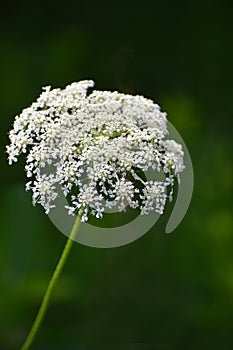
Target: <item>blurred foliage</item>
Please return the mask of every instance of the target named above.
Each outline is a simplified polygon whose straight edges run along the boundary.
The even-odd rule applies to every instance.
[[[168,114],[168,118],[181,134],[190,152],[194,166],[195,184],[192,202],[186,216],[178,228],[169,236],[163,232],[168,215],[163,216],[150,232],[132,244],[114,249],[94,249],[76,244],[54,293],[50,308],[33,348],[37,350],[142,349],[172,350],[177,349],[233,349],[233,258],[232,181],[232,134],[233,28],[232,23],[233,5],[229,0],[213,1],[208,0],[135,2],[131,1],[45,1],[35,2],[23,0],[4,2],[1,10],[0,103],[1,115],[1,171],[0,300],[0,350],[18,349],[28,331],[52,272],[66,239],[52,224],[40,207],[32,207],[30,194],[24,191],[24,157],[13,168],[7,165],[5,150],[7,135],[15,115],[35,99],[43,86],[63,87],[73,81],[89,78],[95,79],[97,89],[116,89],[124,92],[142,94],[157,101]]]

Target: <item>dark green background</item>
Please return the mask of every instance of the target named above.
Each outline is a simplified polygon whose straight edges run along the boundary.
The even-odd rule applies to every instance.
[[[229,0],[149,1],[48,1],[9,1],[2,5],[0,17],[1,52],[0,59],[1,168],[0,237],[0,350],[19,349],[28,331],[52,272],[66,239],[52,224],[41,208],[31,206],[31,195],[24,191],[25,176],[23,171],[24,159],[12,167],[7,166],[5,146],[8,142],[7,132],[11,127],[14,116],[36,99],[42,86],[65,87],[69,82],[94,78],[98,90],[114,90],[140,94],[153,99],[168,113],[168,118],[183,137],[192,157],[195,179],[193,198],[187,214],[178,228],[170,236],[164,233],[165,217],[147,234],[132,244],[114,249],[95,249],[76,244],[53,296],[49,310],[33,348],[37,350],[122,349],[130,350],[147,349],[169,350],[178,349],[233,349],[233,224],[231,208],[232,200],[232,147],[233,43],[233,3]]]

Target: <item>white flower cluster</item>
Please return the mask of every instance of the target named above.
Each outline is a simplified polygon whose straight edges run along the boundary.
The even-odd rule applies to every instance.
[[[13,129],[9,133],[10,143],[7,147],[7,152],[9,156],[9,164],[17,161],[18,156],[22,153],[28,153],[25,168],[27,177],[32,179],[26,185],[26,190],[33,190],[33,203],[41,203],[47,214],[54,205],[54,201],[58,195],[57,186],[61,188],[69,203],[67,207],[69,214],[82,213],[82,221],[88,220],[88,216],[93,215],[100,219],[106,209],[116,208],[120,211],[124,211],[128,206],[132,208],[140,208],[142,215],[154,210],[162,215],[167,198],[172,192],[175,179],[184,168],[182,147],[173,140],[164,139],[168,133],[166,123],[166,114],[161,112],[159,106],[152,101],[141,96],[134,96],[116,92],[102,91],[97,91],[87,94],[88,88],[93,87],[94,82],[86,80],[77,83],[73,83],[62,90],[46,87],[37,100],[28,108],[24,109],[20,115],[15,118]],[[143,174],[150,169],[164,175],[164,180],[155,179],[148,181]]]

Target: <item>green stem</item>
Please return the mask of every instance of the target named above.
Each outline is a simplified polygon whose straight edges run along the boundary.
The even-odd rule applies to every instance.
[[[28,350],[30,347],[39,329],[39,328],[47,310],[51,294],[56,283],[61,273],[71,248],[73,244],[73,241],[79,228],[80,224],[80,218],[79,214],[76,218],[68,239],[64,248],[61,256],[58,262],[48,286],[43,298],[42,302],[36,317],[29,333],[22,347],[21,346],[21,350]]]

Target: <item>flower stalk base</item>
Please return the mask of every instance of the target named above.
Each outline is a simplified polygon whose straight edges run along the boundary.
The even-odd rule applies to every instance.
[[[20,350],[28,350],[31,346],[42,322],[48,307],[51,295],[55,285],[62,271],[72,246],[80,225],[80,217],[79,214],[76,218],[69,237],[64,248],[61,256],[59,260],[52,276],[45,293],[40,307],[36,317],[29,333],[23,345]]]

